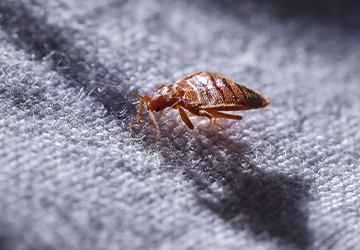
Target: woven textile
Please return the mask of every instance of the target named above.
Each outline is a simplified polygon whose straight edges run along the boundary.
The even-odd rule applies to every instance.
[[[140,1],[0,0],[0,249],[204,249],[301,249],[356,249],[360,244],[360,165],[360,52],[359,5],[354,1],[235,1],[174,1],[158,0]],[[173,81],[200,70],[212,71],[233,79],[267,96],[272,104],[264,109],[235,113],[243,116],[243,121],[217,120],[224,130],[208,125],[208,118],[190,117],[196,128],[190,131],[175,110],[167,113],[167,117],[155,114],[161,130],[160,138],[156,138],[156,127],[147,113],[143,113],[142,125],[131,130],[126,128],[136,122],[138,98],[118,86],[107,83],[105,79],[117,81],[142,95],[151,93],[158,85]]]

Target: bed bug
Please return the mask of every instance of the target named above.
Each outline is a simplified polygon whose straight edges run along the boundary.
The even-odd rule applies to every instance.
[[[213,118],[213,123],[219,126],[216,122],[216,118],[241,120],[242,116],[223,113],[219,111],[230,111],[245,110],[263,108],[270,104],[269,100],[264,96],[257,92],[233,80],[212,72],[202,71],[187,76],[172,83],[165,84],[160,86],[150,95],[141,95],[123,86],[119,83],[113,81],[107,80],[106,81],[120,86],[140,98],[139,111],[138,109],[137,123],[129,127],[129,129],[140,125],[144,101],[146,110],[148,111],[157,128],[157,136],[160,137],[160,129],[157,123],[153,111],[158,112],[165,116],[163,112],[173,109],[178,109],[181,117],[184,122],[190,129],[195,129],[188,116],[198,116],[210,118],[210,125]],[[185,109],[190,113],[188,114],[183,110]]]

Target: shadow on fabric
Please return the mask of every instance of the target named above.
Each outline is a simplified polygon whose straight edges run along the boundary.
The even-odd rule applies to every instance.
[[[260,240],[277,238],[278,244],[287,246],[292,245],[300,249],[306,249],[312,241],[311,235],[307,226],[308,222],[308,214],[306,210],[306,204],[309,194],[310,183],[297,176],[290,176],[276,172],[270,172],[254,165],[251,159],[252,155],[250,146],[240,140],[232,140],[227,133],[217,133],[208,129],[200,132],[211,140],[209,148],[213,147],[213,151],[218,151],[219,154],[203,155],[204,150],[188,147],[177,148],[170,138],[167,142],[159,143],[161,148],[167,148],[166,152],[159,152],[165,155],[181,155],[181,167],[185,178],[194,183],[195,189],[194,195],[201,205],[209,209],[239,232],[248,229]],[[170,170],[178,168],[177,159],[170,157],[164,157],[166,168]],[[145,145],[150,142],[145,141]]]
[[[285,244],[294,245],[301,249],[306,249],[311,241],[310,233],[307,227],[308,217],[306,211],[300,210],[308,195],[308,185],[303,183],[300,178],[290,178],[284,175],[276,173],[272,174],[265,173],[255,166],[250,169],[244,170],[239,166],[237,168],[233,166],[233,175],[227,178],[226,182],[221,185],[224,191],[220,193],[212,193],[210,187],[196,194],[200,202],[213,211],[230,224],[235,230],[243,230],[249,227],[255,235],[261,235],[265,232],[270,238],[278,237],[281,245],[283,240]]]

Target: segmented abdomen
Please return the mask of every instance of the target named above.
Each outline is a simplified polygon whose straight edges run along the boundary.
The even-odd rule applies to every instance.
[[[267,99],[263,97],[258,93],[248,88],[241,84],[234,82],[234,80],[227,78],[215,73],[209,72],[198,72],[181,79],[174,83],[174,87],[183,91],[182,102],[190,107],[196,107],[200,109],[234,110],[242,110],[260,108],[264,107],[269,103]]]

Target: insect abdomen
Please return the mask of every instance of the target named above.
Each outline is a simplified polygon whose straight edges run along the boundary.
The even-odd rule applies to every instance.
[[[174,83],[182,86],[180,87],[186,90],[182,100],[188,105],[202,109],[231,110],[241,110],[261,108],[269,104],[268,100],[260,95],[260,94],[241,84],[236,83],[231,79],[222,76],[211,72],[197,72]]]

